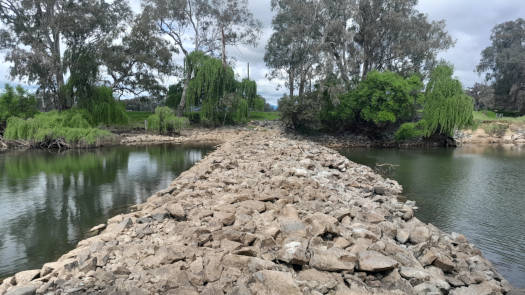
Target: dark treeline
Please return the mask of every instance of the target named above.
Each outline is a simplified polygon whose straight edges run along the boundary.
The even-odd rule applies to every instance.
[[[265,63],[273,70],[268,77],[282,80],[290,92],[278,102],[282,119],[290,127],[306,131],[355,132],[381,138],[394,136],[399,139],[441,136],[451,136],[456,129],[469,126],[473,120],[472,112],[473,106],[472,98],[466,95],[459,81],[453,78],[453,67],[446,62],[437,59],[438,53],[455,45],[446,30],[444,21],[431,21],[416,8],[418,0],[358,0],[354,1],[342,0],[327,1],[317,0],[272,0],[272,7],[275,13],[272,24],[274,31],[266,47]],[[495,63],[498,58],[489,55],[501,51],[489,49],[485,50],[479,70],[489,72],[488,77],[496,86],[509,79],[499,74],[497,68],[484,65]],[[516,45],[521,42],[510,55],[517,57],[517,51],[524,52],[521,41],[515,41]],[[525,63],[514,61],[512,69]],[[519,76],[514,75],[512,79],[523,81]]]
[[[227,45],[255,45],[260,33],[261,24],[247,8],[247,0],[165,0],[143,1],[139,13],[133,13],[127,0],[104,1],[92,0],[77,0],[29,1],[7,0],[0,2],[0,16],[3,26],[0,30],[0,47],[6,55],[5,60],[11,64],[10,76],[37,86],[36,92],[26,99],[27,93],[8,89],[0,102],[10,106],[0,112],[0,126],[9,128],[9,117],[16,117],[17,129],[4,132],[14,139],[42,139],[64,131],[56,128],[85,128],[68,120],[78,114],[93,127],[126,123],[125,105],[117,99],[123,96],[147,97],[148,106],[158,107],[166,105],[176,110],[176,114],[209,125],[240,123],[247,121],[249,110],[264,110],[265,100],[257,94],[256,82],[247,79],[236,81],[227,52]],[[32,130],[36,123],[51,121],[51,116],[42,114],[33,120],[34,113],[16,112],[29,102],[43,111],[58,110],[60,114],[59,124],[45,124],[45,130]],[[181,82],[168,88],[163,85],[166,79],[177,77]],[[133,108],[143,108],[143,98],[129,104]],[[184,64],[174,63],[175,55],[184,55]],[[164,121],[157,117],[152,122]],[[161,110],[154,115],[167,113]]]
[[[264,99],[258,95],[255,81],[235,78],[227,46],[256,45],[261,33],[261,24],[248,9],[246,0],[162,0],[142,1],[138,12],[132,12],[128,0],[23,0],[0,1],[0,46],[11,66],[10,76],[38,86],[35,94],[8,88],[0,101],[0,127],[5,127],[9,117],[17,117],[17,130],[8,133],[19,138],[44,138],[52,133],[61,134],[55,127],[85,128],[84,119],[90,128],[127,122],[124,104],[117,98],[133,96],[138,98],[126,104],[130,110],[156,112],[150,120],[155,130],[177,130],[189,122],[215,126],[247,122],[250,111],[270,109]],[[462,86],[453,76],[453,67],[437,58],[438,53],[454,45],[443,21],[430,21],[425,14],[416,9],[418,0],[271,0],[273,33],[267,44],[264,59],[270,70],[267,78],[282,81],[289,92],[279,102],[282,120],[294,129],[337,132],[354,131],[375,137],[394,136],[404,138],[452,134],[454,130],[472,123],[472,98],[464,94]],[[493,44],[483,52],[478,71],[486,74],[488,85],[475,87],[467,93],[476,98],[476,107],[512,109],[516,112],[525,112],[525,41],[525,21],[520,19],[495,26],[491,39]],[[39,115],[40,120],[30,122],[36,105],[43,111],[57,110],[62,117]],[[36,132],[33,127],[52,119],[60,123],[46,125],[45,131]],[[165,80],[178,79],[177,84],[166,87]],[[175,63],[176,55],[184,56],[184,62]],[[491,96],[493,104],[489,101],[481,96]],[[154,111],[158,107],[166,107],[170,109]]]

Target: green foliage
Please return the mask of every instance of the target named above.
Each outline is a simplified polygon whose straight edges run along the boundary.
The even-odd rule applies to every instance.
[[[153,131],[159,134],[164,135],[171,135],[180,133],[180,131],[188,126],[189,122],[187,118],[183,117],[177,117],[173,111],[173,110],[168,107],[157,107],[154,114],[147,118],[148,124],[148,130]]]
[[[423,137],[425,133],[425,124],[426,124],[424,120],[420,120],[419,122],[413,123],[415,122],[410,122],[402,124],[399,128],[394,135],[394,138],[399,141],[406,140],[411,140],[418,139]]]
[[[24,89],[20,86],[16,87],[16,89],[6,84],[5,87],[5,92],[0,95],[0,129],[2,129],[1,126],[5,125],[8,118],[14,116],[22,118],[29,118],[34,116],[38,112],[37,107],[37,103],[34,95],[30,94]]]
[[[182,83],[178,83],[170,86],[169,87],[166,99],[165,105],[173,109],[177,109],[179,106],[181,99],[183,90],[183,86]]]
[[[365,126],[369,125],[377,130],[377,127],[384,128],[412,119],[416,113],[416,107],[422,100],[420,92],[423,87],[421,80],[416,76],[412,76],[406,79],[397,74],[390,72],[383,72],[371,71],[365,80],[358,84],[357,88],[341,95],[337,101],[333,102],[326,96],[321,113],[321,118],[326,129],[334,129],[349,126]]]
[[[438,65],[432,72],[430,76],[430,80],[427,86],[425,94],[425,101],[423,118],[426,120],[425,136],[429,137],[437,133],[444,135],[451,136],[456,129],[470,126],[473,122],[473,103],[472,98],[466,95],[463,91],[461,83],[456,79],[452,78],[453,72],[453,67],[446,65]]]
[[[358,108],[354,112],[359,115],[361,119],[367,122],[373,123],[380,128],[385,125],[407,120],[413,118],[415,111],[415,105],[420,90],[424,87],[419,78],[415,76],[405,79],[399,75],[392,72],[381,72],[373,71],[368,74],[367,79],[360,83],[356,90],[351,94],[356,102],[352,103]]]
[[[231,124],[246,122],[248,117],[247,101],[240,95],[236,93],[236,87],[238,83],[234,77],[234,73],[231,67],[223,65],[221,60],[208,56],[201,52],[196,51],[187,56],[185,62],[185,71],[192,73],[192,77],[188,85],[186,103],[186,115],[191,118],[200,106],[199,116],[201,123],[208,125]]]
[[[242,97],[247,100],[249,105],[250,109],[256,109],[255,107],[257,96],[257,86],[255,81],[247,79],[243,79],[241,83],[240,82],[239,90],[238,90]]]
[[[264,98],[258,95],[254,98],[253,103],[252,110],[261,112],[264,111],[265,111],[266,101]]]
[[[295,129],[301,131],[318,131],[322,129],[321,118],[321,103],[317,92],[310,92],[312,93],[307,93],[302,96],[284,97],[279,100],[279,105],[278,107],[281,115],[281,119],[286,127]]]
[[[76,110],[71,110],[62,112],[54,111],[46,113],[41,113],[32,118],[26,120],[16,117],[9,118],[7,122],[7,127],[4,135],[6,139],[15,140],[20,139],[35,142],[41,142],[45,140],[63,138],[68,144],[92,144],[101,139],[111,136],[110,132],[96,128],[92,128],[84,116],[82,111]]]
[[[102,86],[98,87],[92,87],[89,93],[89,98],[81,99],[78,104],[79,108],[87,111],[87,117],[92,125],[105,124],[105,125],[118,124],[126,124],[128,120],[126,113],[124,104],[115,100],[114,98],[112,88]]]

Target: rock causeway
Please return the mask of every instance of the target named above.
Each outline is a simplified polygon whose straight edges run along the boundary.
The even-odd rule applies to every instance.
[[[77,247],[54,262],[47,263],[40,269],[24,271],[2,281],[0,294],[266,294],[338,294],[446,294],[458,295],[507,294],[512,287],[462,234],[444,232],[432,225],[424,223],[414,216],[415,203],[401,199],[402,189],[397,182],[381,177],[370,168],[352,162],[333,150],[307,140],[292,139],[278,129],[260,129],[234,132],[212,153],[174,180],[169,187],[156,193],[129,213],[116,216],[93,229],[94,236],[79,242]]]

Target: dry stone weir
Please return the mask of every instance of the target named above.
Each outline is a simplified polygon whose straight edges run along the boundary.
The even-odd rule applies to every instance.
[[[41,270],[23,272],[4,280],[0,288],[0,294],[311,294],[504,294],[512,290],[510,285],[463,235],[447,234],[432,226],[423,223],[414,216],[415,203],[397,200],[402,188],[394,181],[382,178],[367,167],[353,163],[334,151],[309,141],[292,139],[275,130],[242,132],[230,139],[199,163],[179,176],[167,189],[152,196],[132,213],[117,216],[93,230],[96,235],[79,243],[77,248],[64,255],[56,262],[45,264]]]

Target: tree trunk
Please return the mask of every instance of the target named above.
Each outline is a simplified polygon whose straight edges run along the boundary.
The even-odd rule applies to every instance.
[[[301,76],[299,86],[299,96],[302,96],[304,94],[304,90],[306,83],[306,78],[304,73],[302,73]]]
[[[181,117],[182,115],[183,117],[186,101],[187,90],[191,76],[191,73],[188,73],[184,82],[183,92],[182,93],[181,98],[177,111],[177,116]]]
[[[226,52],[225,37],[224,28],[221,24],[221,32],[222,50],[222,60],[223,66],[225,66],[227,65],[226,60]]]
[[[64,78],[63,73],[61,56],[60,47],[60,33],[53,33],[54,42],[53,51],[52,53],[55,64],[55,73],[57,85],[57,91],[56,96],[57,98],[55,102],[55,106],[58,110],[62,110],[66,109],[65,101],[65,97],[63,97],[62,89],[64,85]]]
[[[293,71],[291,68],[289,71],[289,94],[291,99],[294,95],[294,76]]]

